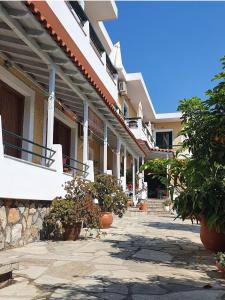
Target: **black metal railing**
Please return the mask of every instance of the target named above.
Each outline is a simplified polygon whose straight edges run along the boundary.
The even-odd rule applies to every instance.
[[[113,65],[108,55],[106,53],[106,66],[107,70],[112,77],[114,78],[114,76],[118,73],[116,69]]]
[[[88,20],[88,18],[80,4],[79,5],[78,1],[69,1],[69,2],[71,6],[75,12],[80,21],[82,26],[84,26],[84,25]]]
[[[5,129],[2,129],[3,137],[3,139],[4,153],[17,158],[22,158],[22,152],[32,155],[32,156],[31,160],[27,159],[27,160],[32,162],[33,156],[39,157],[41,161],[37,162],[35,160],[35,163],[49,167],[54,163],[53,155],[57,152],[53,150],[42,145],[29,140],[19,135]],[[33,145],[37,147],[41,150],[36,152],[28,149],[23,146],[24,143]]]
[[[88,165],[81,162],[77,160],[66,155],[64,155],[63,158],[63,171],[67,173],[72,173],[72,175],[76,175],[75,174],[79,175],[79,174],[85,177],[88,175],[88,170],[89,166]]]
[[[161,149],[173,149],[173,146],[175,145],[169,144],[159,144],[157,142],[155,146]]]
[[[138,117],[131,117],[129,118],[125,118],[126,122],[128,126],[128,127],[132,129],[133,128],[138,128],[138,121],[142,118]]]
[[[155,143],[155,141],[152,135],[152,134],[149,130],[145,123],[142,122],[142,127],[143,131],[147,137],[150,142],[154,145]]]
[[[92,23],[89,23],[90,37],[91,40],[94,46],[98,52],[101,57],[104,51],[105,53],[105,50],[103,46],[94,29],[92,25],[90,24]]]
[[[70,4],[80,21],[81,25],[84,26],[84,25],[88,20],[89,24],[89,29],[90,39],[99,56],[102,57],[102,55],[105,51],[106,55],[106,68],[110,76],[114,79],[114,76],[118,73],[116,69],[113,65],[107,53],[106,52],[104,47],[98,36],[95,31],[88,17],[81,6],[78,1],[69,1]]]

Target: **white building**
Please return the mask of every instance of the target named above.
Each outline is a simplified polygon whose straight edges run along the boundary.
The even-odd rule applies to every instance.
[[[17,1],[9,2],[0,1],[0,183],[0,210],[2,246],[22,244],[38,238],[44,215],[52,199],[63,194],[63,184],[77,174],[93,181],[97,173],[113,174],[122,184],[125,191],[127,169],[132,169],[133,183],[139,166],[144,160],[161,155],[173,155],[173,144],[177,142],[177,133],[180,127],[180,113],[156,115],[141,73],[127,74],[122,64],[119,44],[113,45],[102,21],[117,18],[117,8],[114,1],[95,2],[87,1]],[[135,184],[133,184],[133,194],[135,198]],[[138,184],[142,186],[143,176]]]

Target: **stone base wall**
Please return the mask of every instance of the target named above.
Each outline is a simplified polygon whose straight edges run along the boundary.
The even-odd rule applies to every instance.
[[[22,200],[0,199],[0,250],[23,245],[32,242],[39,240],[40,238],[43,227],[43,221],[45,216],[49,211],[49,209],[51,202],[47,201]]]

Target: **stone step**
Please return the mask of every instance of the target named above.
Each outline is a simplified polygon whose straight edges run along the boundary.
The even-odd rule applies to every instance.
[[[12,272],[19,269],[19,265],[18,261],[14,259],[4,258],[1,257],[0,264],[0,288],[2,288],[9,284],[12,279]]]

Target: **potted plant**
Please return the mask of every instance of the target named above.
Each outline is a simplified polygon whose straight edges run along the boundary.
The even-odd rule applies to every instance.
[[[163,201],[163,204],[165,211],[170,212],[172,204],[172,201],[169,199],[165,199],[167,200]]]
[[[53,226],[53,233],[60,231],[63,236],[65,240],[75,240],[79,237],[82,225],[85,225],[88,229],[96,228],[98,231],[100,227],[99,219],[100,217],[100,210],[98,205],[94,204],[92,197],[92,186],[80,178],[76,178],[71,181],[66,182],[65,187],[66,193],[64,197],[58,197],[53,200],[49,213],[46,217],[46,224]]]
[[[132,205],[134,204],[132,199],[130,198],[128,198],[127,202],[127,206],[130,207],[134,206]]]
[[[100,223],[102,228],[107,228],[111,226],[113,219],[112,213],[120,217],[122,217],[125,212],[127,208],[127,203],[128,199],[123,191],[121,186],[117,184],[117,179],[110,175],[102,174],[96,176],[96,180],[93,184],[94,190],[94,195],[98,200],[99,206],[101,210],[101,218]]]
[[[223,252],[218,252],[215,256],[216,261],[216,265],[218,269],[223,275],[224,277],[225,275],[225,253]]]
[[[225,167],[225,147],[223,140],[225,125],[225,72],[221,72],[215,79],[220,79],[220,83],[215,87],[206,93],[208,99],[204,101],[196,97],[182,100],[179,105],[178,110],[182,112],[182,129],[180,134],[183,138],[181,152],[171,159],[160,161],[157,167],[167,168],[167,176],[163,178],[165,179],[171,196],[173,200],[173,193],[177,191],[177,196],[174,200],[174,208],[177,212],[177,216],[184,220],[188,219],[200,221],[201,226],[200,231],[200,237],[202,242],[206,249],[216,252],[221,251],[225,251]],[[146,168],[151,164],[154,168],[155,163],[147,163]],[[225,57],[222,61],[224,65]]]
[[[142,200],[141,200],[138,206],[139,208],[139,210],[143,211],[147,211],[148,209],[148,205],[146,201]]]

